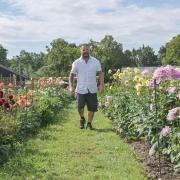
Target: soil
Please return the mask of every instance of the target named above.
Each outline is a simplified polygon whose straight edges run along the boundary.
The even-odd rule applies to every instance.
[[[156,156],[151,156],[149,155],[149,151],[150,147],[146,144],[145,143],[140,141],[135,141],[137,142],[131,142],[129,143],[133,148],[135,152],[138,156],[138,160],[143,164],[145,171],[146,175],[148,178],[148,180],[152,180],[150,179],[157,180],[180,180],[180,173],[175,173],[173,169],[173,165],[163,157],[161,157],[161,177],[160,179],[159,166],[159,160],[158,155]]]

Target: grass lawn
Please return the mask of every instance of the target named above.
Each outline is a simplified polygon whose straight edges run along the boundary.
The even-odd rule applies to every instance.
[[[29,140],[26,145],[21,149],[17,155],[9,159],[5,166],[0,168],[0,179],[5,180],[15,179],[19,180],[30,179],[34,179],[38,180],[41,179],[58,180],[62,179],[67,180],[97,180],[95,179],[104,180],[139,180],[146,179],[143,175],[143,170],[141,165],[137,162],[134,154],[130,147],[122,141],[120,137],[112,130],[111,122],[106,118],[105,118],[101,112],[97,112],[95,116],[93,125],[96,130],[83,130],[79,129],[79,118],[74,104],[71,104],[68,110],[67,109],[64,116],[59,116],[60,120],[55,124],[53,124],[43,129],[34,137]]]

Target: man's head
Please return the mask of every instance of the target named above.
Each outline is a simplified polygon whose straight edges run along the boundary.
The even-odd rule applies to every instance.
[[[90,53],[90,49],[88,44],[82,44],[80,47],[80,51],[83,58],[89,58]]]

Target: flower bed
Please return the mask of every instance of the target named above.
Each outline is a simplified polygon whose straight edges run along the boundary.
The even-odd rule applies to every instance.
[[[158,152],[163,155],[174,164],[174,170],[179,172],[180,166],[180,89],[179,85],[180,75],[180,71],[171,66],[159,67],[152,75],[146,70],[142,72],[137,69],[132,69],[128,68],[122,72],[119,70],[113,74],[111,70],[109,72],[112,76],[112,83],[107,86],[104,96],[100,96],[100,107],[105,114],[111,119],[112,119],[118,132],[125,138],[131,140],[143,140],[151,146],[149,153],[150,155],[154,155]]]
[[[56,115],[61,112],[64,107],[66,107],[70,100],[64,90],[59,88],[46,88],[42,90],[40,89],[35,91],[27,90],[27,88],[19,90],[13,89],[11,83],[6,90],[3,83],[0,83],[0,163],[2,164],[16,148],[18,146],[24,141],[26,137],[35,133],[42,127],[47,125],[57,120]]]

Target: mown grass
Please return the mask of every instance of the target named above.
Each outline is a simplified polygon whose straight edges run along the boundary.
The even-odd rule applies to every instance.
[[[45,179],[58,180],[62,179],[66,180],[93,180],[97,179],[102,180],[139,180],[146,179],[143,175],[143,171],[141,165],[137,162],[134,154],[130,147],[121,140],[120,137],[113,132],[111,124],[109,120],[103,116],[102,112],[98,112],[95,116],[93,127],[96,129],[92,130],[82,130],[78,128],[79,124],[79,117],[74,104],[72,104],[68,110],[66,110],[65,114],[59,116],[60,120],[55,124],[49,126],[41,130],[35,137],[28,141],[24,147],[20,149],[16,156],[10,159],[4,166],[0,168],[0,179],[6,180],[13,179],[21,180],[28,179]]]

